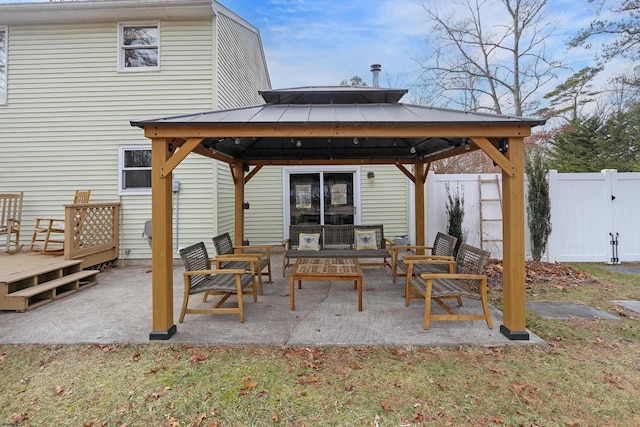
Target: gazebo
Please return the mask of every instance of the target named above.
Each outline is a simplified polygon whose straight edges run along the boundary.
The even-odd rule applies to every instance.
[[[338,86],[334,87],[311,87],[262,91],[265,104],[242,108],[221,110],[130,122],[143,129],[152,146],[152,294],[153,312],[151,340],[167,340],[177,331],[173,318],[172,177],[172,171],[191,152],[229,164],[235,187],[235,239],[238,246],[243,242],[244,210],[244,186],[264,167],[274,165],[344,165],[393,164],[415,184],[415,225],[417,245],[425,245],[425,182],[431,163],[440,159],[481,150],[502,169],[504,297],[504,318],[500,332],[511,340],[529,340],[525,322],[525,263],[524,138],[530,135],[532,127],[544,124],[544,120],[428,107],[399,103],[408,90],[373,87]]]

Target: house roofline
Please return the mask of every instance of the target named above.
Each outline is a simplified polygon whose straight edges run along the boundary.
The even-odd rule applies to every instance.
[[[208,0],[83,0],[85,1],[61,2],[23,3],[16,3],[0,4],[0,25],[22,25],[63,24],[89,22],[104,22],[118,20],[136,20],[163,19],[167,20],[186,19],[200,19],[213,16],[212,1]]]

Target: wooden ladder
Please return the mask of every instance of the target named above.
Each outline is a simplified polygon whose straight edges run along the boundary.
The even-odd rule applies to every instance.
[[[498,175],[491,179],[484,179],[480,176],[478,177],[479,199],[479,212],[480,234],[481,241],[480,244],[481,249],[492,251],[494,256],[498,255],[497,250],[501,251],[503,242],[502,235],[502,194],[500,182]]]

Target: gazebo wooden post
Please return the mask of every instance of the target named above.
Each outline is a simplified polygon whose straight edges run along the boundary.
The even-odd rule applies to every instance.
[[[526,330],[525,281],[525,213],[524,180],[524,138],[510,138],[508,142],[508,149],[505,156],[513,164],[515,174],[502,173],[503,190],[502,198],[503,202],[503,276],[504,324],[500,326],[501,333],[512,340],[529,340],[529,334]]]
[[[235,162],[231,167],[232,171],[235,191],[235,206],[234,210],[235,226],[235,246],[242,246],[244,238],[244,197],[245,185],[243,163],[241,162]]]
[[[152,324],[153,329],[150,333],[149,340],[167,340],[176,333],[176,327],[173,321],[173,267],[172,232],[172,172],[165,172],[166,162],[171,153],[170,139],[160,138],[152,138],[152,258],[152,313],[153,317]]]
[[[416,160],[414,169],[415,183],[414,187],[415,189],[415,221],[416,245],[421,246],[425,244],[425,180],[426,182],[425,162],[421,160]],[[424,254],[424,250],[422,249],[416,251],[419,254]]]

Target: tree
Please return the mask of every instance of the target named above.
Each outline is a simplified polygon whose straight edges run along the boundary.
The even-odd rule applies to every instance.
[[[603,122],[598,114],[589,117],[573,121],[565,132],[558,133],[551,138],[548,154],[550,168],[556,169],[560,172],[587,172],[600,171],[603,167],[603,163],[600,158],[605,141],[606,130]]]
[[[596,16],[600,16],[602,10],[610,11],[614,19],[594,19],[588,28],[580,31],[568,44],[572,47],[580,46],[588,48],[592,47],[591,41],[603,36],[613,40],[604,43],[598,54],[599,63],[605,63],[616,57],[622,57],[632,59],[640,59],[640,1],[636,0],[589,0],[589,2],[597,4],[599,9]]]
[[[525,158],[525,169],[528,179],[527,208],[528,217],[527,220],[530,233],[532,256],[535,261],[540,261],[547,247],[549,237],[552,231],[551,218],[551,203],[549,191],[548,174],[548,168],[541,148],[536,147],[529,150]]]
[[[368,86],[366,82],[364,82],[362,78],[360,76],[356,75],[352,77],[351,77],[350,81],[344,80],[340,83],[340,86]]]
[[[575,73],[564,82],[556,86],[554,90],[544,95],[544,98],[550,100],[550,107],[540,110],[537,112],[548,118],[553,117],[561,117],[569,122],[576,121],[581,112],[581,107],[594,101],[596,96],[602,92],[593,89],[592,80],[602,69],[601,67],[586,67]]]
[[[615,169],[622,172],[640,171],[640,104],[635,104],[630,110],[613,114],[610,118],[605,119],[603,114],[597,113],[589,117],[576,120],[564,131],[556,134],[550,139],[548,152],[549,160],[549,167],[562,172],[598,172],[604,169]]]
[[[423,72],[422,86],[431,90],[435,87],[439,89],[439,94],[457,107],[474,110],[485,109],[499,114],[511,112],[518,116],[537,110],[536,92],[555,77],[554,71],[560,67],[560,63],[548,58],[544,46],[547,39],[554,29],[546,14],[547,0],[454,0],[448,3],[453,8],[449,14],[440,13],[435,2],[424,5],[429,21],[433,26],[429,42],[434,50],[427,59],[420,61]],[[491,23],[497,15],[507,18],[497,25]]]

